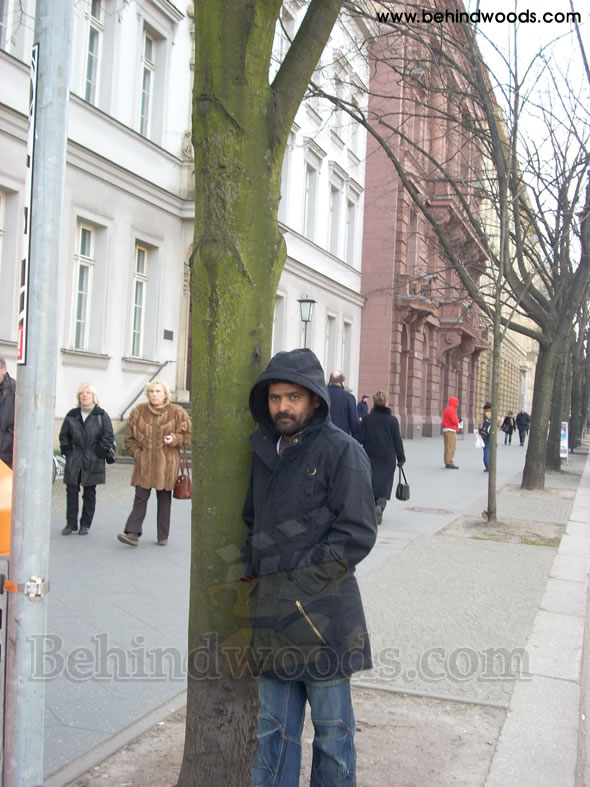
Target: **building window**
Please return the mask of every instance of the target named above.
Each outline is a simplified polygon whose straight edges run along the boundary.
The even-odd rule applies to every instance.
[[[146,301],[148,277],[148,250],[137,243],[135,251],[135,271],[133,283],[132,331],[131,354],[132,357],[142,357],[144,342],[144,326],[146,306]]]
[[[316,210],[317,200],[318,178],[318,170],[310,162],[306,162],[305,174],[304,213],[304,235],[312,241],[315,236]]]
[[[284,335],[285,313],[285,297],[282,295],[276,295],[275,300],[275,306],[273,319],[271,355],[273,355],[284,349]]]
[[[18,195],[13,192],[9,193],[0,191],[0,337],[5,338],[13,337],[17,328],[16,312],[18,301],[16,286],[16,279],[20,272],[20,267],[13,263],[17,238],[23,237],[18,235],[17,224],[22,234],[22,224],[16,220],[15,212],[17,211]]]
[[[342,187],[338,183],[332,182],[330,185],[330,196],[329,209],[330,213],[329,220],[330,224],[329,229],[329,252],[338,257],[341,226],[341,217]]]
[[[0,192],[0,282],[2,279],[2,269],[3,249],[3,245],[5,229],[6,195],[2,192]]]
[[[283,7],[279,20],[277,20],[273,45],[273,53],[271,61],[270,78],[272,80],[278,71],[288,51],[295,34],[295,21],[293,16]]]
[[[322,66],[320,62],[314,70],[311,81],[317,88],[322,89]],[[308,100],[308,106],[318,114],[321,112],[321,98],[317,95],[313,95]]]
[[[353,265],[355,258],[356,224],[356,217],[358,204],[356,198],[351,196],[347,196],[346,217],[346,253],[345,260],[349,265]]]
[[[349,116],[349,150],[358,157],[359,153],[359,123]],[[359,90],[353,89],[351,99],[352,104],[356,107],[361,107],[361,94]]]
[[[342,349],[342,370],[346,378],[350,379],[352,344],[352,325],[350,322],[344,321],[343,326]]]
[[[154,38],[146,32],[144,34],[142,64],[141,89],[140,116],[139,130],[142,135],[147,137],[150,131],[155,71],[155,51],[156,47]]]
[[[342,140],[344,140],[344,133],[345,113],[341,106],[336,105],[332,118],[332,131]],[[347,97],[346,94],[347,93],[344,74],[341,70],[336,70],[334,77],[334,91],[336,98],[340,101],[345,102]]]
[[[0,0],[0,49],[5,49],[7,41],[7,28],[8,10],[8,6],[9,0]]]
[[[86,64],[85,87],[84,94],[85,100],[94,105],[97,103],[98,95],[98,84],[100,69],[100,61],[102,45],[103,27],[103,4],[102,0],[91,0]]]
[[[79,225],[78,232],[77,252],[75,256],[74,311],[74,348],[80,350],[88,350],[89,325],[91,314],[92,281],[95,262],[95,229],[86,225]]]
[[[417,213],[416,209],[413,206],[410,210],[410,218],[408,230],[407,249],[407,265],[406,269],[408,274],[415,275],[417,269],[418,255]]]
[[[289,188],[290,169],[291,161],[291,156],[294,143],[294,135],[291,134],[288,141],[285,152],[282,164],[281,179],[281,193],[279,205],[278,216],[279,220],[284,223],[287,223],[288,196]]]
[[[328,314],[326,321],[325,350],[325,369],[327,374],[329,374],[337,368],[337,360],[336,356],[337,344],[337,321],[335,316]]]

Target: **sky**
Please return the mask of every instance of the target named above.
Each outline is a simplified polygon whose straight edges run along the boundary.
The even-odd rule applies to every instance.
[[[521,21],[513,22],[506,20],[480,24],[481,32],[506,54],[513,51],[515,30],[517,35],[520,66],[521,70],[529,64],[537,52],[543,47],[547,47],[546,52],[555,64],[564,71],[569,67],[570,78],[579,85],[585,77],[579,49],[573,35],[573,25],[567,21],[548,21],[562,18],[571,11],[569,0],[465,0],[466,11],[472,12],[479,8],[483,12],[494,12],[500,20],[499,14],[517,14]],[[590,59],[590,12],[587,0],[573,0],[573,11],[580,14],[580,33]],[[482,49],[491,57],[491,51],[482,43]]]

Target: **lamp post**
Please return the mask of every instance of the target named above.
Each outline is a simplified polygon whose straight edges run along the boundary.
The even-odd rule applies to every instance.
[[[313,307],[316,301],[307,297],[298,300],[300,307],[300,312],[301,320],[304,324],[304,342],[303,347],[307,347],[307,327],[309,322],[311,322],[313,311]]]

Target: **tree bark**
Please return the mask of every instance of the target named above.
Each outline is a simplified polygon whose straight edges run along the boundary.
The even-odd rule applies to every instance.
[[[551,406],[554,378],[559,357],[559,350],[558,343],[550,345],[540,345],[539,354],[536,367],[533,397],[534,406],[532,414],[527,452],[521,488],[532,490],[544,488],[547,439],[547,427]]]
[[[567,339],[560,348],[558,355],[551,402],[549,421],[549,431],[547,439],[546,456],[546,469],[559,472],[561,468],[560,446],[561,440],[561,428],[567,388],[566,381],[568,368],[567,357],[564,345],[568,344]]]
[[[275,294],[287,251],[277,221],[283,154],[295,114],[341,7],[343,0],[313,0],[273,85],[268,80],[272,44],[282,1],[200,0],[195,5],[195,70],[193,97],[193,144],[195,152],[195,232],[191,264],[192,334],[193,490],[187,717],[185,749],[178,787],[249,785],[255,739],[257,696],[248,667],[247,583],[241,581],[241,550],[247,533],[240,514],[248,485],[250,462],[248,435],[254,428],[248,408],[249,390],[269,359]]]

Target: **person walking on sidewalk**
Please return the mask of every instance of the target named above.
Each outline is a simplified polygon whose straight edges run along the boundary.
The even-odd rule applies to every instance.
[[[504,445],[511,445],[512,435],[516,428],[516,424],[513,415],[512,411],[509,411],[502,422],[501,429],[504,433]]]
[[[367,416],[369,412],[368,399],[369,399],[368,395],[363,395],[361,399],[357,405],[357,413],[359,421],[362,422],[363,418]]]
[[[78,406],[67,413],[59,433],[60,451],[65,458],[64,481],[66,488],[66,527],[60,532],[66,537],[77,531],[81,535],[87,535],[92,523],[96,506],[96,485],[106,483],[105,461],[111,465],[115,460],[115,441],[111,420],[107,412],[100,407],[96,389],[90,383],[82,383],[75,394]],[[78,531],[78,518],[80,485],[83,489],[82,499],[83,505]]]
[[[12,468],[13,458],[14,420],[15,408],[15,395],[16,385],[15,381],[8,372],[5,359],[0,358],[0,459],[6,463],[9,468]]]
[[[145,392],[148,402],[135,407],[129,416],[125,438],[125,449],[135,460],[131,483],[135,488],[134,504],[123,533],[117,535],[118,541],[137,548],[142,532],[142,526],[146,514],[148,501],[152,488],[156,490],[157,504],[157,543],[162,546],[168,545],[172,493],[178,473],[180,448],[190,445],[191,423],[185,410],[181,406],[170,403],[170,391],[165,381],[157,379],[146,385]]]
[[[330,406],[330,412],[331,418],[334,424],[348,434],[354,436],[358,435],[359,421],[355,396],[344,388],[345,375],[339,371],[333,371],[330,376],[328,387]]]
[[[457,433],[460,427],[460,422],[457,413],[457,409],[459,402],[458,398],[454,396],[449,396],[448,405],[443,409],[442,426],[444,450],[444,466],[448,469],[458,469],[458,466],[454,464],[454,457],[456,449],[456,445]]]
[[[373,493],[375,500],[377,525],[382,523],[383,512],[391,495],[397,463],[401,467],[405,462],[405,454],[398,419],[392,415],[388,405],[388,396],[385,391],[379,390],[373,396],[373,408],[369,415],[365,416],[362,420],[358,439],[363,446],[369,458],[371,464]]]
[[[258,746],[253,764],[252,786],[297,784],[301,760],[301,738],[306,702],[310,703],[314,732],[312,771],[317,784],[351,786],[356,784],[355,724],[350,687],[350,674],[372,667],[370,646],[359,588],[354,574],[356,564],[367,555],[375,543],[377,528],[368,457],[358,442],[334,425],[329,415],[329,396],[322,367],[312,351],[305,348],[276,354],[251,390],[248,404],[259,429],[250,438],[253,455],[250,485],[242,514],[248,529],[243,555],[245,562],[243,580],[248,581],[249,610],[255,671],[259,674]]]
[[[491,409],[492,407],[491,403],[486,402],[483,407],[483,411],[478,423],[478,432],[484,443],[483,448],[483,454],[484,472],[489,472],[490,446]]]
[[[515,423],[519,433],[520,444],[521,448],[525,443],[526,434],[528,433],[530,425],[530,415],[522,407],[520,411],[516,416]]]

